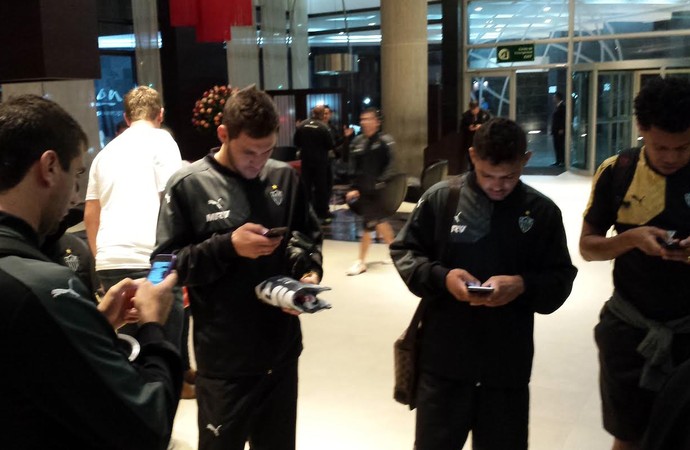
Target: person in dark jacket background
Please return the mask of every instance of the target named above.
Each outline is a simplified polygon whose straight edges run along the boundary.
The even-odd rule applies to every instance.
[[[375,108],[367,108],[360,115],[360,124],[362,128],[362,134],[358,135],[352,142],[349,150],[349,163],[352,167],[353,181],[351,190],[346,193],[346,201],[351,205],[357,204],[356,210],[362,215],[364,229],[360,242],[359,257],[351,267],[347,269],[346,274],[352,276],[360,274],[367,270],[365,258],[372,240],[371,233],[375,231],[380,234],[386,244],[390,244],[393,240],[395,235],[391,225],[381,213],[381,203],[386,181],[395,173],[394,154],[394,139],[389,135],[381,132],[381,112]]]
[[[83,158],[87,145],[86,136],[76,121],[54,102],[34,95],[24,95],[0,102],[0,290],[3,302],[3,313],[0,317],[0,352],[8,365],[0,373],[0,385],[8,387],[3,395],[3,419],[0,424],[3,448],[14,449],[72,448],[89,449],[167,449],[182,382],[180,358],[174,347],[165,341],[162,325],[167,319],[172,303],[172,288],[178,279],[173,273],[156,286],[147,281],[126,279],[112,287],[97,306],[91,291],[85,287],[73,271],[50,260],[39,248],[46,236],[55,233],[70,204],[76,201],[76,181],[85,170]],[[140,325],[135,336],[141,351],[131,363],[120,350],[114,329],[137,318]]]
[[[490,113],[486,110],[481,108],[479,102],[473,100],[469,102],[468,109],[462,114],[459,127],[464,147],[464,154],[460,157],[469,159],[469,167],[472,168],[472,163],[469,157],[469,149],[472,145],[475,134],[481,127],[485,123],[491,119]]]
[[[458,203],[451,224],[443,223],[449,189],[448,181],[438,183],[423,195],[405,226],[391,246],[391,255],[403,280],[414,294],[430,300],[422,320],[419,360],[420,375],[416,392],[416,450],[456,450],[462,448],[471,430],[474,448],[505,450],[527,449],[528,437],[529,385],[533,356],[533,335],[534,313],[548,314],[558,309],[569,296],[577,270],[571,263],[560,211],[550,199],[520,181],[520,175],[530,156],[526,149],[526,134],[515,122],[500,118],[489,121],[478,130],[470,154],[476,170],[463,175]],[[490,287],[491,293],[471,293],[467,285]]]
[[[563,94],[557,91],[554,95],[554,110],[552,114],[551,127],[551,133],[553,137],[553,141],[555,157],[555,162],[552,166],[563,166],[565,163],[565,140],[566,108]]]
[[[248,440],[253,447],[265,450],[294,450],[297,396],[297,362],[302,350],[302,338],[299,317],[262,302],[256,297],[255,286],[272,276],[283,275],[309,283],[318,283],[322,277],[321,254],[322,237],[318,220],[309,204],[296,172],[288,164],[269,158],[277,140],[279,116],[272,99],[265,93],[250,87],[237,92],[227,101],[217,135],[222,144],[220,149],[174,174],[167,186],[158,222],[156,253],[177,253],[177,268],[181,283],[187,287],[194,321],[193,333],[197,370],[196,384],[200,449],[243,450]],[[274,227],[288,227],[284,237],[267,237],[264,233]]]
[[[308,196],[319,219],[323,222],[329,223],[332,218],[329,209],[329,203],[332,185],[330,178],[332,177],[329,153],[333,151],[335,144],[331,132],[324,119],[324,105],[317,105],[312,109],[311,118],[300,123],[294,135],[294,144],[300,149],[301,169],[302,181],[307,191]]]

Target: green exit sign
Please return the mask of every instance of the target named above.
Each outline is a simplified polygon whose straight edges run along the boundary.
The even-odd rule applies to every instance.
[[[522,45],[497,46],[497,63],[519,62],[528,61],[534,61],[534,44],[524,44]]]

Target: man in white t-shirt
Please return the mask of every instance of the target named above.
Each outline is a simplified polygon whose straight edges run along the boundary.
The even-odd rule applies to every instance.
[[[150,267],[149,259],[155,243],[157,220],[162,193],[170,176],[181,167],[180,151],[171,134],[160,128],[163,117],[162,96],[155,90],[145,86],[139,86],[130,91],[124,98],[125,118],[129,128],[112,140],[96,157],[91,165],[86,196],[84,219],[89,246],[96,259],[96,271],[105,290],[126,277],[135,279],[145,277]],[[170,340],[177,340],[177,330]],[[177,316],[172,312],[169,321]]]

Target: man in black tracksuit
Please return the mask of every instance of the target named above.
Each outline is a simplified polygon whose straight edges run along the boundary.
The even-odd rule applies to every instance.
[[[172,289],[178,277],[171,275],[155,287],[148,281],[123,280],[108,291],[97,306],[92,293],[71,269],[53,262],[39,249],[46,236],[55,232],[74,198],[77,179],[84,170],[83,155],[86,148],[86,136],[75,120],[55,103],[37,96],[28,95],[12,98],[0,104],[0,289],[3,304],[0,320],[0,350],[5,364],[0,372],[0,385],[5,387],[1,408],[0,435],[3,449],[164,449],[168,446],[182,381],[181,361],[174,347],[165,341],[162,325],[166,321],[172,302]],[[140,327],[135,335],[141,350],[131,364],[121,349],[114,329],[135,318],[134,311],[138,314]]]
[[[257,299],[254,286],[274,275],[285,275],[307,282],[318,283],[321,277],[321,233],[317,219],[308,203],[295,171],[285,163],[269,159],[277,138],[278,114],[270,96],[253,88],[237,92],[226,104],[222,125],[217,128],[222,145],[219,151],[177,172],[169,181],[160,213],[155,254],[176,252],[179,278],[188,289],[194,322],[194,345],[198,371],[196,381],[200,449],[243,450],[247,441],[255,448],[265,450],[293,450],[295,446],[297,383],[297,361],[302,349],[300,323],[297,317]],[[285,237],[265,237],[264,232],[273,227],[288,227]]]
[[[349,162],[353,179],[351,190],[346,193],[346,202],[362,216],[364,231],[361,238],[359,250],[359,258],[351,267],[347,269],[346,274],[352,276],[360,274],[366,271],[367,267],[365,259],[371,242],[371,232],[376,231],[388,245],[393,241],[394,232],[390,224],[382,214],[381,204],[385,201],[383,198],[386,182],[396,173],[394,140],[390,135],[381,132],[381,112],[374,108],[367,108],[360,115],[360,124],[363,132],[355,138],[350,145],[349,152]]]
[[[324,105],[317,105],[312,109],[311,118],[300,123],[294,135],[294,144],[300,149],[301,169],[301,176],[309,198],[319,219],[323,222],[330,222],[329,203],[332,185],[329,153],[334,150],[335,144],[331,132],[324,120]]]
[[[424,194],[406,225],[391,246],[391,255],[400,274],[412,292],[430,300],[422,324],[419,366],[421,371],[416,394],[417,413],[415,450],[456,450],[462,448],[470,430],[474,448],[504,450],[527,449],[529,384],[533,355],[533,313],[547,314],[557,310],[569,295],[576,272],[569,255],[560,210],[550,199],[520,181],[519,177],[530,155],[526,150],[525,132],[508,119],[492,119],[478,130],[470,154],[476,170],[463,176],[458,204],[452,220],[444,221],[449,184],[442,181]],[[467,284],[491,286],[492,293],[469,293]]]

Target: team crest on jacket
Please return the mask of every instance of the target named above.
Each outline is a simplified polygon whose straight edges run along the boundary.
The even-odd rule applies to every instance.
[[[272,188],[271,192],[269,194],[272,199],[276,205],[280,206],[282,203],[284,198],[283,191],[279,190],[277,185],[273,185]]]
[[[690,191],[688,194],[687,192],[684,196],[685,201],[689,208],[690,206]]]
[[[534,219],[529,216],[529,210],[524,213],[526,214],[518,218],[518,224],[520,229],[523,234],[528,232],[532,227],[534,223]]]
[[[63,259],[65,263],[71,270],[75,272],[78,270],[79,266],[79,257],[74,254],[73,254],[71,249],[67,249],[65,255]]]

